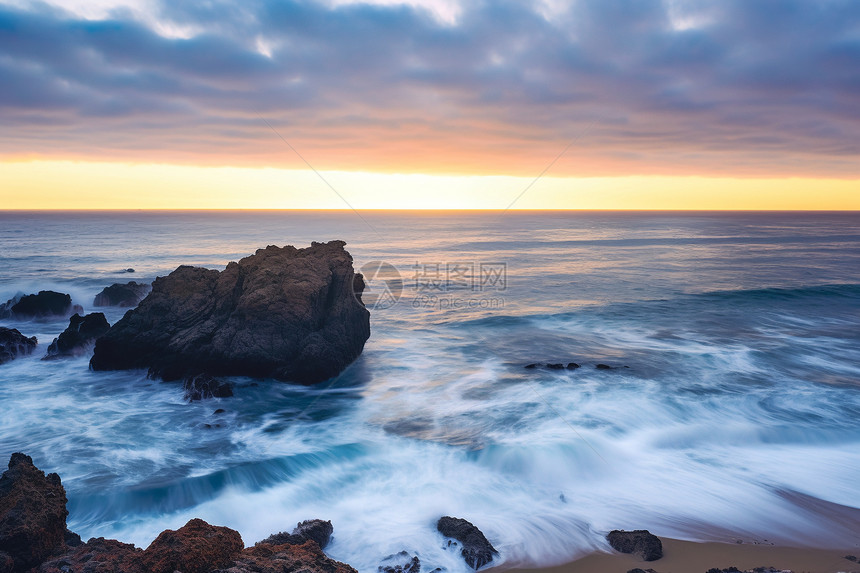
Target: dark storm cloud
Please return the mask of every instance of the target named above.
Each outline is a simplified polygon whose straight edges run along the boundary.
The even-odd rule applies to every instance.
[[[419,7],[351,4],[334,8],[316,2],[279,1],[162,3],[155,16],[163,27],[194,30],[190,39],[163,37],[151,25],[119,10],[107,20],[84,20],[41,4],[29,10],[0,9],[0,148],[7,153],[59,155],[133,153],[149,159],[192,158],[219,163],[272,160],[272,137],[258,115],[264,115],[328,167],[414,167],[511,172],[543,162],[594,121],[586,140],[571,156],[590,160],[562,162],[558,168],[572,172],[701,172],[859,176],[860,146],[860,1],[722,0],[713,2],[582,0],[537,11],[531,2],[465,2],[455,22],[443,22]]]

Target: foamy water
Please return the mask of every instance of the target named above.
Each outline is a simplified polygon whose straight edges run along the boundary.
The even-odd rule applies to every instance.
[[[787,544],[846,548],[860,545],[860,277],[860,233],[856,214],[632,214],[628,213],[366,214],[372,229],[352,213],[111,213],[105,214],[0,214],[0,298],[50,288],[71,293],[89,312],[94,294],[110,283],[151,279],[185,263],[219,268],[268,244],[305,246],[312,240],[345,239],[358,267],[372,260],[388,261],[402,272],[404,289],[397,305],[372,311],[372,335],[361,358],[336,380],[308,388],[237,377],[234,398],[186,404],[179,386],[147,380],[143,372],[89,372],[86,357],[64,361],[39,361],[65,322],[3,323],[40,338],[36,354],[0,367],[0,456],[23,450],[44,470],[60,472],[69,494],[70,527],[85,537],[102,535],[145,546],[164,528],[176,528],[194,516],[239,530],[247,545],[308,518],[332,519],[336,532],[326,553],[370,573],[386,555],[404,550],[420,554],[423,566],[466,571],[463,561],[445,547],[433,524],[443,514],[465,517],[480,527],[500,552],[502,564],[550,565],[605,546],[603,535],[612,528],[647,528],[657,534],[696,540],[754,539]],[[505,264],[505,284],[431,289],[428,266]],[[524,369],[529,362],[582,363],[578,370]],[[108,309],[109,322],[120,319],[123,309]],[[597,362],[623,367],[607,371],[594,369]]]

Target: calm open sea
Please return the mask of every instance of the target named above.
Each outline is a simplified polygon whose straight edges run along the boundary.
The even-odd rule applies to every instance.
[[[612,528],[647,528],[656,534],[692,539],[744,539],[803,545],[853,547],[860,544],[860,230],[860,215],[855,213],[367,212],[200,212],[0,213],[0,300],[46,288],[67,292],[90,312],[95,294],[110,283],[153,279],[183,264],[220,268],[269,244],[305,246],[312,241],[344,239],[359,268],[376,260],[395,267],[401,281],[371,277],[372,335],[362,356],[337,379],[311,388],[237,378],[234,398],[187,404],[178,385],[147,380],[144,372],[90,372],[87,357],[65,361],[38,360],[67,322],[3,323],[40,338],[35,355],[0,366],[0,456],[23,450],[44,470],[59,472],[69,493],[70,527],[84,537],[107,536],[145,546],[161,531],[196,517],[239,530],[248,545],[307,518],[332,519],[336,535],[326,553],[369,573],[389,554],[402,550],[419,553],[423,567],[465,571],[464,562],[445,549],[433,523],[443,514],[467,518],[483,530],[508,564],[552,565],[604,545],[603,535]],[[529,362],[582,363],[578,370],[524,369]],[[123,309],[106,310],[111,323],[122,317]],[[627,368],[596,370],[597,362]]]

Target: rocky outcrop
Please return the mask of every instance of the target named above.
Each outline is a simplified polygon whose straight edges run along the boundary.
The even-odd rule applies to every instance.
[[[99,537],[91,539],[86,543],[75,548],[63,555],[49,560],[42,564],[39,569],[39,573],[148,573],[143,561],[143,551],[133,545]]]
[[[155,573],[171,573],[178,570],[184,573],[208,573],[215,569],[229,565],[244,547],[240,534],[229,528],[210,525],[201,519],[192,519],[184,526],[177,530],[164,530],[143,553],[142,562],[148,572]]]
[[[50,344],[46,355],[43,359],[51,359],[81,355],[89,350],[97,338],[103,335],[109,330],[110,326],[103,313],[93,313],[82,316],[76,313],[70,319],[69,325],[64,332]]]
[[[328,545],[333,531],[333,527],[330,521],[316,519],[299,522],[291,533],[281,532],[270,536],[262,541],[258,542],[257,545],[262,544],[276,545],[289,544],[295,545],[302,544],[307,540],[311,540],[315,542],[323,549]]]
[[[183,388],[185,392],[184,397],[189,402],[212,398],[224,398],[233,396],[233,388],[231,383],[211,376],[206,374],[201,374],[186,378],[183,383]]]
[[[645,561],[652,561],[660,559],[663,555],[661,540],[646,530],[636,530],[632,531],[614,530],[607,535],[607,540],[612,548],[622,553],[635,554]]]
[[[300,249],[270,246],[219,271],[184,266],[154,282],[151,293],[97,341],[91,365],[94,370],[148,368],[152,374],[167,380],[175,380],[203,373],[215,376],[238,375],[273,378],[310,385],[337,375],[360,354],[370,333],[369,313],[353,293],[355,275],[351,257],[340,240]]]
[[[37,337],[25,337],[18,330],[4,327],[0,327],[0,365],[8,362],[20,356],[30,355],[37,346]]]
[[[15,297],[0,306],[0,318],[13,318],[19,320],[24,320],[59,317],[67,317],[76,312],[82,313],[83,309],[78,305],[73,305],[71,295],[50,291],[40,291],[39,293]]]
[[[12,571],[24,571],[40,565],[45,559],[65,547],[66,525],[66,495],[59,476],[55,473],[47,475],[34,466],[31,457],[21,453],[16,453],[11,456],[7,469],[0,478],[0,553],[5,553],[13,564]]]
[[[262,543],[246,549],[241,554],[230,566],[211,573],[292,573],[296,572],[309,573],[357,573],[355,569],[346,564],[331,559],[324,554],[317,543],[311,540],[307,540],[302,544],[290,544],[274,545]]]
[[[96,307],[107,307],[111,306],[126,307],[135,307],[150,291],[152,286],[148,284],[131,281],[125,284],[116,283],[103,289],[94,299],[93,304]]]
[[[493,556],[499,554],[478,528],[465,519],[443,516],[437,523],[437,529],[443,536],[455,539],[462,545],[461,554],[468,565],[475,569],[479,568],[492,561]]]

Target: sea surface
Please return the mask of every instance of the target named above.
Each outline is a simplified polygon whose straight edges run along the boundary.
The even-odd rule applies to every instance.
[[[180,384],[148,380],[144,371],[91,372],[87,356],[63,361],[39,360],[68,321],[2,322],[40,340],[35,355],[0,366],[0,458],[22,450],[42,469],[60,473],[69,496],[69,527],[84,537],[106,536],[146,547],[161,529],[179,527],[193,516],[237,529],[248,545],[308,518],[332,519],[335,533],[327,554],[371,573],[385,556],[404,550],[420,555],[423,570],[467,571],[465,564],[434,530],[441,515],[464,517],[478,526],[498,549],[502,565],[552,565],[607,546],[602,536],[612,528],[646,528],[659,535],[681,538],[847,548],[860,547],[860,215],[856,213],[449,212],[280,212],[0,212],[0,301],[47,288],[67,292],[89,312],[99,290],[115,282],[150,281],[184,264],[220,269],[262,247],[341,239],[369,277],[372,333],[362,356],[337,378],[310,388],[236,377],[235,397],[186,404]],[[580,363],[578,370],[525,369],[528,363]],[[126,309],[102,309],[113,324]]]

